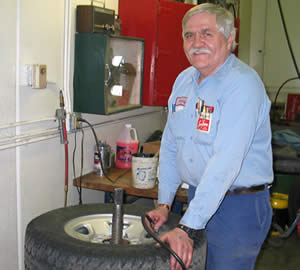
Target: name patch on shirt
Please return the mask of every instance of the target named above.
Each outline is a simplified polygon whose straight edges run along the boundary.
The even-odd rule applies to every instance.
[[[183,96],[184,97],[177,97],[175,103],[175,112],[177,112],[184,109],[187,101],[187,97]]]

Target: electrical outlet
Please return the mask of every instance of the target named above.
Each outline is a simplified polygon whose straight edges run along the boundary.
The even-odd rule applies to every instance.
[[[35,89],[42,89],[47,87],[47,67],[46,65],[36,64],[28,64],[26,65],[21,65],[20,72],[20,78],[19,82],[21,86],[29,86]]]
[[[40,89],[48,87],[47,86],[47,65],[35,64],[33,65],[32,66],[32,88]]]
[[[80,113],[76,113],[72,112],[73,113],[68,113],[66,119],[67,124],[66,127],[68,132],[75,132],[77,130],[81,129],[81,124],[78,120],[79,117],[81,117],[81,115]]]

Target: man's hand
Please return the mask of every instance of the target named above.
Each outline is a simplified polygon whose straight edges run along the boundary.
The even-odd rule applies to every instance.
[[[150,225],[148,221],[146,221],[148,227],[153,229],[156,231],[166,222],[168,218],[168,214],[169,212],[167,208],[160,206],[157,207],[157,208],[147,213],[147,214],[152,220],[154,224],[153,223],[153,227]]]
[[[166,242],[168,243],[170,247],[182,260],[186,267],[186,269],[188,269],[192,261],[193,249],[194,241],[188,237],[188,234],[182,230],[178,228],[176,228],[166,233],[161,237],[160,238],[161,241]],[[182,270],[181,266],[174,257],[175,256],[170,255],[170,269],[173,270]]]

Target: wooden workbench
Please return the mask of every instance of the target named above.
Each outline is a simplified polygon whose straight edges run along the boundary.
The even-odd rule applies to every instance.
[[[158,190],[157,185],[152,189],[139,189],[135,188],[131,185],[131,181],[132,177],[131,170],[120,169],[116,168],[111,168],[108,172],[108,176],[114,183],[110,182],[105,176],[99,176],[93,172],[82,176],[81,183],[81,187],[84,188],[103,191],[106,192],[113,192],[115,188],[123,188],[125,194],[140,197],[157,199],[158,195]],[[179,188],[176,195],[175,201],[183,203],[187,203],[188,193],[186,189]],[[77,178],[72,181],[74,186],[80,187],[80,178]]]

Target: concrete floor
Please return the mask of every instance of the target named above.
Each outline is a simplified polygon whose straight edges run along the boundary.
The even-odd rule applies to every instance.
[[[255,269],[256,270],[300,270],[300,238],[296,231],[288,238],[284,242],[281,248],[275,248],[268,245],[264,245],[259,255]]]

